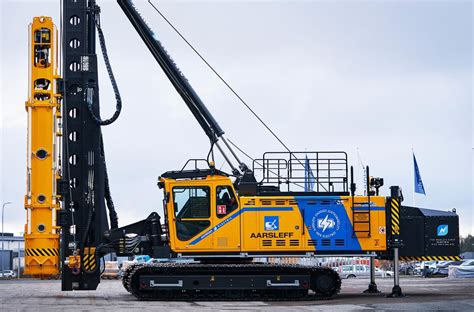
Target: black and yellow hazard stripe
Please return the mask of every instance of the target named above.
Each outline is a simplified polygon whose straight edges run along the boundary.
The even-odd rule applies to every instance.
[[[461,257],[459,256],[418,256],[414,257],[400,257],[400,260],[405,261],[456,261],[461,260]]]
[[[400,235],[400,204],[396,198],[392,198],[391,201],[391,234],[394,235]]]
[[[85,254],[83,260],[82,264],[85,270],[89,271],[93,271],[96,267],[96,265],[95,254]]]
[[[59,256],[59,249],[55,248],[28,248],[30,249],[25,249],[25,252],[26,256],[33,256],[42,257],[40,256],[47,257],[55,257]]]

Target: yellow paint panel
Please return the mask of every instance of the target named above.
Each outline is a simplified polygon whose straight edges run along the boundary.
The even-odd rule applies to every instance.
[[[348,196],[338,198],[333,196],[328,198],[312,196],[303,197],[283,196],[245,196],[238,198],[239,207],[224,217],[218,215],[218,204],[216,200],[216,187],[220,185],[232,186],[230,178],[219,176],[209,176],[204,179],[186,180],[160,179],[164,184],[167,197],[167,211],[171,249],[178,253],[211,253],[215,255],[226,252],[255,253],[269,254],[274,253],[289,254],[313,252],[317,254],[319,250],[360,252],[381,251],[386,250],[385,198],[380,196],[370,196],[370,208],[365,209],[361,204],[368,201],[368,197],[358,196],[354,198],[356,203],[354,217],[352,211],[352,197]],[[204,218],[180,217],[175,212],[175,205],[182,206],[179,202],[179,193],[173,194],[174,187],[180,192],[187,187],[207,187],[209,194],[210,215]],[[178,234],[184,222],[198,223],[205,222],[199,230],[180,238]],[[328,207],[338,210],[340,221],[318,219],[317,213],[327,211]],[[315,227],[327,227],[332,227],[339,232],[338,236],[315,237]],[[317,201],[322,202],[317,206],[313,206],[311,214],[307,217],[302,206]],[[194,227],[186,225],[190,230]],[[203,197],[197,201],[203,201]]]
[[[56,189],[56,182],[58,178],[57,157],[58,150],[57,137],[59,133],[58,125],[60,113],[59,95],[55,93],[55,84],[58,77],[57,60],[57,31],[50,17],[34,17],[29,29],[30,40],[29,47],[29,94],[26,106],[28,117],[27,146],[27,193],[25,197],[26,220],[25,229],[25,274],[37,276],[54,275],[59,274],[59,251],[59,236],[56,225],[56,211],[60,209]]]

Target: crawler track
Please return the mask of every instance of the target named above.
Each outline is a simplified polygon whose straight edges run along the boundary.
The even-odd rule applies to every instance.
[[[313,267],[297,265],[263,264],[196,264],[162,263],[160,264],[138,264],[128,267],[123,277],[123,284],[126,290],[140,300],[185,301],[252,301],[257,300],[272,301],[322,300],[331,298],[340,291],[341,281],[339,275],[330,268]],[[157,287],[150,287],[155,281],[166,280],[175,283],[179,280],[182,284],[161,284]],[[298,284],[285,283],[289,279]],[[219,284],[217,280],[224,280],[225,284]],[[267,285],[272,281],[277,285]],[[255,287],[249,287],[253,283],[255,281]],[[296,282],[295,276],[300,277]],[[199,283],[205,279],[205,283]],[[242,286],[238,285],[240,280]],[[309,293],[310,289],[314,293]]]

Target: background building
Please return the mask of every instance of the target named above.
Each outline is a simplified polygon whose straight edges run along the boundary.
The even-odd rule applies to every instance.
[[[16,236],[12,233],[0,233],[0,270],[14,270],[17,274],[17,276],[20,276],[20,273],[23,272],[24,262],[24,240],[23,236]]]

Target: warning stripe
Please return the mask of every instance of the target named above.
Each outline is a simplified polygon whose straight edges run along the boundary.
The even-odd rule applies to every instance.
[[[25,254],[26,256],[37,257],[54,257],[59,256],[59,249],[55,248],[31,248],[29,249],[25,249]]]
[[[95,253],[94,255],[95,247],[94,249],[90,248],[93,250],[86,250],[86,252],[93,252],[91,253],[86,254],[83,256],[83,260],[82,264],[85,270],[90,271],[94,270],[96,266],[95,259]]]
[[[400,257],[400,260],[405,261],[449,261],[447,260],[456,261],[461,260],[461,257],[459,256],[423,256],[411,257],[407,257],[403,256],[405,257]]]
[[[399,206],[400,206],[397,199],[393,198],[391,200],[391,218],[392,232],[391,230],[392,235],[400,235],[400,215]]]

